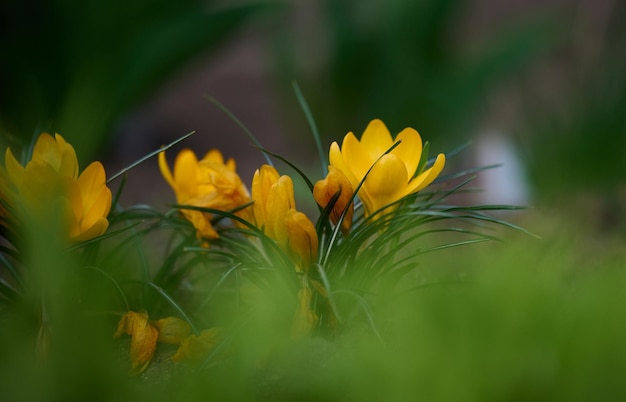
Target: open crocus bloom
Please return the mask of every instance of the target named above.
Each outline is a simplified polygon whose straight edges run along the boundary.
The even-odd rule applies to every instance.
[[[31,160],[24,167],[17,161],[10,148],[6,149],[2,185],[2,190],[12,207],[24,207],[25,211],[32,219],[39,220],[62,213],[61,221],[69,239],[76,242],[88,240],[103,234],[108,227],[107,216],[111,207],[111,192],[106,183],[106,176],[104,168],[100,162],[93,162],[79,175],[78,161],[73,147],[58,134],[53,137],[47,133],[42,133],[38,139],[33,149]],[[60,207],[62,211],[54,210]]]
[[[214,209],[222,211],[229,211],[248,203],[250,199],[248,191],[236,172],[235,162],[232,158],[225,162],[220,151],[212,149],[199,161],[194,152],[188,149],[183,149],[176,157],[173,174],[168,165],[163,151],[159,155],[159,167],[164,178],[174,191],[178,204]],[[190,221],[197,230],[198,238],[215,239],[218,235],[210,221],[211,215],[200,211],[188,210],[182,210],[183,215]]]
[[[341,148],[336,142],[332,142],[329,154],[330,164],[341,171],[348,179],[355,190],[362,180],[363,184],[359,190],[358,195],[364,206],[366,216],[376,213],[375,218],[384,212],[390,212],[398,206],[392,206],[382,210],[386,206],[399,200],[406,196],[420,191],[433,182],[443,169],[445,164],[445,154],[439,154],[431,167],[425,170],[417,172],[422,154],[422,140],[418,132],[412,128],[406,128],[399,133],[394,141],[388,129],[381,120],[373,119],[365,130],[360,141],[350,132],[344,137]],[[399,145],[387,152],[399,140]]]

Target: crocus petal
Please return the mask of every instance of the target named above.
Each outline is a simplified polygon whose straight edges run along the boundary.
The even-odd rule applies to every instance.
[[[171,359],[176,362],[188,361],[193,363],[202,361],[207,355],[217,344],[221,336],[221,330],[217,328],[212,328],[203,331],[198,335],[192,335],[183,340],[180,347]]]
[[[270,190],[280,177],[275,168],[269,165],[262,165],[261,168],[256,170],[252,182],[251,196],[254,203],[252,208],[254,217],[254,225],[262,230],[269,220],[266,217],[266,205]]]
[[[98,221],[92,223],[89,227],[81,228],[81,232],[75,236],[71,236],[72,241],[81,242],[92,239],[96,237],[100,236],[105,233],[108,228],[109,224],[108,220],[102,216],[96,220]]]
[[[341,151],[345,165],[347,168],[354,176],[357,180],[357,186],[359,181],[364,177],[366,173],[379,156],[383,154],[384,151],[375,156],[361,144],[350,131],[343,139]]]
[[[99,162],[93,162],[82,172],[78,178],[78,182],[81,192],[83,204],[85,211],[90,210],[92,206],[97,200],[101,193],[102,187],[106,188],[106,174],[103,165]]]
[[[266,201],[266,217],[265,230],[267,235],[275,240],[281,245],[285,245],[288,239],[288,235],[284,223],[284,219],[286,212],[290,209],[295,208],[295,202],[293,188],[293,182],[289,176],[283,175],[278,180],[271,188]]]
[[[81,230],[86,230],[96,222],[103,218],[106,220],[111,207],[112,197],[110,189],[103,185],[99,190],[90,209],[84,211],[81,224]],[[85,203],[83,199],[83,204]]]
[[[140,374],[148,365],[155,351],[158,337],[158,331],[149,323],[147,313],[143,312],[139,313],[131,311],[122,317],[118,325],[114,338],[118,338],[124,333],[132,336],[131,341],[130,354],[132,366],[132,374]]]
[[[405,128],[396,136],[396,141],[400,141],[399,145],[390,152],[395,155],[404,162],[409,178],[414,175],[420,161],[422,150],[422,141],[418,132],[412,128]]]
[[[360,179],[356,177],[348,167],[344,159],[341,151],[337,142],[332,142],[329,153],[329,161],[331,165],[335,167],[339,170],[347,177],[351,184],[353,188],[357,187],[360,181]]]
[[[290,209],[285,213],[284,222],[287,231],[288,243],[288,248],[300,263],[299,266],[306,272],[313,261],[317,258],[318,248],[318,236],[315,227],[305,214],[294,209]]]
[[[408,182],[408,175],[404,164],[396,155],[388,154],[382,157],[374,166],[364,182],[363,189],[368,195],[371,201],[371,205],[365,205],[368,210],[368,214],[373,213],[383,207],[399,199],[403,196]]]
[[[190,149],[184,149],[177,155],[174,166],[174,179],[176,186],[174,189],[177,197],[177,202],[184,203],[197,192],[198,180],[197,182],[198,172],[198,161],[195,154]]]
[[[176,184],[173,177],[172,173],[166,159],[165,152],[164,150],[158,154],[158,164],[162,175],[166,181],[175,192],[176,190]]]
[[[373,119],[368,125],[363,133],[360,143],[369,155],[370,160],[374,161],[386,152],[393,144],[393,139],[386,125],[379,119]]]
[[[443,169],[445,165],[445,155],[441,153],[437,157],[432,167],[431,167],[420,174],[410,182],[408,187],[407,194],[414,193],[419,191],[426,187],[430,184],[436,179]]]
[[[58,145],[56,140],[48,133],[42,133],[37,140],[33,148],[32,156],[31,160],[38,160],[45,161],[49,164],[55,169],[59,166],[60,162],[60,154],[58,151]]]
[[[351,226],[354,209],[354,205],[352,201],[353,192],[353,188],[348,179],[343,172],[336,167],[331,165],[326,178],[315,183],[313,191],[313,195],[315,200],[322,208],[326,208],[332,198],[339,194],[336,200],[330,215],[331,221],[336,224],[339,220],[345,209],[348,208],[342,222],[342,231],[345,235]]]
[[[188,337],[191,330],[191,328],[188,322],[176,317],[167,317],[153,322],[154,327],[158,330],[159,335],[158,340],[160,342],[174,344],[178,344]]]

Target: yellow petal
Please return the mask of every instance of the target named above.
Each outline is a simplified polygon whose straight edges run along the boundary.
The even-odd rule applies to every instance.
[[[177,202],[181,203],[185,203],[188,199],[197,194],[198,182],[198,161],[192,150],[184,149],[177,155],[174,166],[174,179],[176,187],[174,188],[177,198]]]
[[[144,312],[138,313],[130,311],[120,319],[114,338],[118,338],[124,333],[131,335],[131,340],[130,355],[132,366],[132,374],[140,374],[148,365],[155,351],[158,337],[158,331],[149,323],[147,313]]]
[[[177,352],[172,356],[172,360],[176,362],[188,361],[193,362],[199,362],[206,357],[211,350],[216,346],[221,336],[221,331],[217,328],[213,328],[202,331],[200,335],[192,335],[183,340]]]
[[[158,154],[158,162],[159,168],[163,177],[173,190],[176,191],[176,184],[173,177],[172,173],[166,159],[165,152],[164,150]]]
[[[383,151],[378,154],[374,154],[367,149],[358,141],[354,135],[350,131],[344,138],[341,149],[341,153],[343,156],[343,160],[348,171],[350,171],[355,179],[356,184],[352,183],[356,187],[379,156],[380,156],[385,152]]]
[[[368,195],[371,201],[371,205],[365,205],[367,215],[371,214],[390,203],[398,200],[404,196],[407,188],[408,176],[404,163],[397,157],[391,154],[387,154],[380,159],[374,166],[364,182],[363,189]]]
[[[361,138],[360,143],[369,155],[371,163],[382,155],[393,145],[393,139],[386,125],[379,119],[373,119],[366,128]]]
[[[68,177],[76,179],[79,171],[78,160],[73,146],[68,143],[57,133],[55,136],[59,148],[60,154],[60,162],[58,167],[58,171],[60,175],[64,177]]]
[[[317,258],[318,248],[318,236],[315,227],[305,214],[294,209],[289,209],[284,216],[284,222],[288,236],[288,248],[297,260],[298,265],[306,272],[313,261]]]
[[[267,221],[265,223],[265,231],[268,236],[276,241],[283,246],[287,243],[288,237],[286,229],[284,225],[284,219],[286,212],[290,209],[295,208],[295,203],[293,187],[293,182],[289,176],[283,175],[278,180],[271,188],[267,198],[265,217]]]
[[[400,132],[396,138],[396,141],[400,141],[399,145],[390,152],[395,155],[404,162],[409,177],[412,177],[415,173],[420,161],[422,150],[422,142],[421,137],[415,129],[411,128],[406,128]]]
[[[158,341],[161,342],[175,344],[181,343],[184,339],[188,337],[191,330],[190,324],[186,321],[176,317],[168,317],[155,321],[153,324],[159,333]]]
[[[325,179],[319,181],[314,185],[313,194],[315,200],[322,208],[326,208],[332,198],[338,193],[340,193],[331,212],[330,217],[331,221],[336,224],[339,220],[345,209],[348,208],[346,213],[342,222],[342,231],[345,235],[351,226],[354,209],[354,205],[352,201],[353,188],[348,179],[342,171],[336,167],[331,165]]]
[[[252,207],[254,218],[254,223],[258,228],[263,229],[267,222],[266,211],[265,211],[270,190],[280,177],[275,168],[269,165],[263,165],[255,171],[252,183],[251,196],[254,203]]]
[[[92,163],[82,172],[78,178],[78,182],[81,192],[84,210],[87,211],[91,209],[93,205],[98,199],[101,196],[103,187],[106,188],[106,176],[104,168],[101,163],[96,161]]]
[[[39,160],[44,161],[51,165],[53,168],[57,167],[60,163],[60,155],[59,148],[57,142],[50,134],[46,133],[42,133],[38,138],[33,148],[31,160]]]
[[[102,219],[106,219],[111,208],[112,196],[111,192],[106,186],[102,186],[99,192],[89,210],[84,211],[81,222],[81,230],[86,230],[92,226],[96,222]]]
[[[445,165],[445,155],[441,153],[437,157],[433,166],[426,170],[420,174],[414,179],[409,183],[408,193],[414,193],[421,190],[426,187],[434,181],[439,175],[443,169]]]
[[[330,164],[342,172],[348,179],[353,188],[356,188],[360,181],[352,172],[347,166],[337,142],[332,142],[329,153],[329,160]]]
[[[74,236],[71,236],[71,240],[75,242],[81,242],[89,240],[94,238],[100,236],[105,233],[109,225],[108,219],[104,218],[100,218],[95,222],[93,222],[90,226],[85,228],[81,228],[81,232]]]

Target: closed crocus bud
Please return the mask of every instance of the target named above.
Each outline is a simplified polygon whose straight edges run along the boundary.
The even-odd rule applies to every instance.
[[[337,168],[333,166],[329,166],[329,170],[326,178],[317,182],[314,187],[313,191],[313,195],[316,201],[321,207],[326,208],[332,198],[338,196],[329,217],[333,223],[337,224],[341,216],[347,208],[344,218],[341,224],[342,233],[346,235],[351,227],[354,208],[352,200],[353,194],[353,188],[347,177]]]
[[[308,271],[310,264],[314,262],[317,257],[318,249],[318,236],[315,227],[305,214],[294,209],[289,209],[284,217],[284,221],[288,236],[287,248],[295,258],[298,265],[304,272]]]
[[[280,176],[274,167],[268,165],[264,165],[255,172],[252,185],[253,213],[254,217],[253,222],[255,226],[264,231],[266,235],[281,244],[286,244],[288,235],[284,223],[284,217],[288,210],[295,208],[295,203],[293,187],[293,183],[290,177],[285,175]]]

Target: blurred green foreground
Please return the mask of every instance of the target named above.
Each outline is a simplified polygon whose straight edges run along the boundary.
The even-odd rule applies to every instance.
[[[422,400],[427,401],[560,401],[621,400],[626,393],[623,375],[626,369],[626,323],[622,314],[626,301],[623,267],[624,251],[607,239],[596,243],[580,236],[568,236],[572,228],[555,219],[542,217],[542,224],[533,225],[545,237],[542,241],[525,235],[505,243],[488,243],[428,254],[419,273],[424,285],[391,299],[374,311],[354,310],[354,325],[332,338],[313,337],[298,341],[291,340],[278,328],[271,309],[260,306],[228,343],[225,352],[208,367],[175,365],[167,359],[174,351],[163,349],[140,378],[128,377],[128,339],[112,341],[116,322],[95,313],[85,316],[58,302],[50,352],[35,351],[35,334],[30,330],[33,318],[14,311],[0,320],[0,399],[8,401],[171,401],[235,400],[320,401]],[[64,292],[72,292],[72,283],[57,283],[60,294],[50,296],[62,301]],[[50,266],[50,259],[36,259],[52,271],[62,272],[64,267]]]

